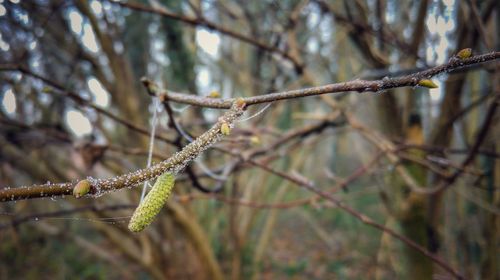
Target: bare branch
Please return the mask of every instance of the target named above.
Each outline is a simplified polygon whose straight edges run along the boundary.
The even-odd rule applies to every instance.
[[[224,109],[231,108],[214,126],[181,151],[165,161],[146,169],[142,169],[131,173],[108,179],[98,179],[88,178],[92,186],[90,194],[100,195],[106,192],[135,185],[144,181],[154,178],[167,171],[184,168],[187,163],[197,156],[205,149],[219,139],[221,135],[220,130],[223,122],[231,123],[243,113],[242,107],[238,110],[238,104],[242,103],[246,106],[289,99],[346,91],[369,92],[376,92],[387,89],[408,86],[416,86],[423,79],[428,79],[436,75],[449,72],[467,66],[495,60],[500,57],[500,52],[493,52],[479,55],[464,59],[452,58],[448,63],[426,70],[397,78],[389,78],[371,81],[357,80],[303,89],[274,93],[252,97],[236,99],[215,99],[182,94],[157,90],[156,86],[147,80],[142,80],[151,92],[155,93],[161,98],[172,101],[200,106]],[[29,187],[0,189],[0,201],[9,201],[30,198],[44,197],[71,194],[73,183],[36,185]],[[51,81],[32,73],[30,74],[59,89],[61,87]],[[2,65],[0,70],[12,70],[12,65]],[[20,71],[29,71],[22,68],[16,68]],[[71,94],[75,96],[82,99],[75,94]]]
[[[192,160],[216,142],[222,137],[221,128],[222,124],[227,124],[231,125],[236,119],[242,115],[245,104],[243,102],[236,100],[232,108],[219,118],[218,122],[211,128],[170,158],[164,161],[147,168],[138,170],[134,172],[107,179],[100,179],[88,178],[91,188],[88,195],[99,196],[107,192],[134,186],[147,180],[153,179],[166,172],[171,172],[176,173],[181,170]],[[5,188],[0,190],[0,201],[10,201],[31,198],[48,197],[71,194],[73,186],[71,182],[70,183],[54,184],[36,185],[27,187],[13,188]]]
[[[251,163],[269,172],[279,176],[304,188],[335,204],[339,208],[363,223],[382,231],[399,240],[406,244],[408,246],[418,251],[427,257],[457,278],[458,279],[464,279],[464,277],[449,264],[438,256],[432,253],[422,246],[410,239],[383,225],[376,222],[369,217],[361,213],[346,205],[336,198],[333,195],[318,188],[311,183],[300,180],[286,173],[279,171],[255,161],[251,161]]]
[[[496,60],[500,57],[500,52],[490,52],[490,53],[473,56],[465,59],[451,58],[447,63],[425,70],[394,78],[387,78],[376,80],[354,80],[346,82],[332,84],[288,91],[271,93],[257,96],[243,98],[247,106],[283,100],[334,93],[354,91],[361,93],[366,92],[377,92],[394,88],[418,86],[419,80],[429,79],[437,75],[444,73],[448,73],[464,67]],[[173,92],[162,90],[160,94],[170,101],[204,107],[222,109],[226,109],[230,108],[234,98],[226,99],[217,99]]]

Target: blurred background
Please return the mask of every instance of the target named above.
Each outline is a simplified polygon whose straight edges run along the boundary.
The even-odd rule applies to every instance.
[[[367,226],[333,204],[265,169],[270,167],[329,192],[346,205],[422,245],[469,279],[499,279],[500,177],[499,114],[494,112],[500,90],[495,62],[462,69],[433,78],[439,88],[402,88],[374,93],[348,93],[289,100],[250,107],[244,118],[259,112],[255,117],[237,123],[230,136],[216,145],[245,156],[235,157],[211,148],[178,175],[175,192],[151,226],[138,235],[127,231],[128,219],[139,202],[141,187],[117,191],[95,198],[54,197],[0,203],[0,279],[430,279],[451,279],[449,274],[425,256],[382,231]],[[152,127],[156,127],[152,162],[163,161],[188,143],[187,134],[195,137],[208,129],[224,111],[169,102],[169,110],[149,96],[139,80],[145,76],[171,91],[218,98],[244,97],[358,79],[382,79],[417,72],[446,62],[462,49],[471,47],[475,55],[499,49],[500,3],[495,0],[410,0],[254,1],[231,0],[201,1],[0,0],[0,189],[50,182],[73,182],[86,177],[107,178],[146,167]],[[246,159],[258,161],[260,166],[249,164]]]

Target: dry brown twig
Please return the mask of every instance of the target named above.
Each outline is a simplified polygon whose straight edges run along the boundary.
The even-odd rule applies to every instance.
[[[262,168],[264,170],[281,177],[291,182],[316,194],[322,198],[332,202],[333,204],[361,222],[384,232],[401,241],[410,247],[420,252],[448,272],[458,279],[464,279],[464,276],[462,275],[449,264],[438,256],[429,251],[423,246],[387,227],[374,221],[374,220],[350,207],[342,202],[331,194],[318,188],[312,183],[301,179],[289,174],[274,169],[266,165],[263,165],[253,160],[251,163]]]
[[[335,93],[355,91],[360,93],[367,92],[379,92],[390,89],[404,87],[412,87],[419,86],[419,82],[423,80],[427,80],[437,75],[450,72],[468,66],[496,60],[500,57],[500,52],[491,52],[486,54],[478,55],[463,59],[453,57],[446,63],[426,70],[403,76],[394,78],[387,77],[379,80],[356,80],[301,89],[272,93],[250,97],[243,98],[247,106],[284,100]],[[165,90],[159,90],[159,95],[171,101],[184,104],[188,104],[196,106],[222,109],[226,109],[230,108],[235,99],[234,98],[224,99],[217,99],[168,91],[168,96]]]

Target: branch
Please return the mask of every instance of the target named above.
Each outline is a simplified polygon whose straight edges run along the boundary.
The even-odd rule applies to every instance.
[[[458,279],[464,279],[464,277],[449,264],[438,256],[429,251],[424,247],[418,244],[412,240],[406,237],[383,225],[376,222],[369,217],[361,213],[346,205],[336,198],[333,195],[318,188],[313,183],[299,179],[293,176],[260,163],[256,161],[250,160],[249,162],[254,165],[261,167],[262,169],[285,179],[316,194],[325,199],[332,202],[336,206],[353,217],[365,224],[382,231],[406,244],[408,246],[418,251],[430,259],[438,265]]]
[[[448,178],[442,183],[438,186],[438,191],[442,191],[454,183],[468,166],[468,165],[472,163],[478,153],[479,149],[484,141],[489,131],[489,129],[493,122],[498,106],[500,102],[500,92],[495,93],[495,98],[487,111],[485,119],[476,139],[471,149],[462,163],[460,167],[452,176]]]
[[[447,154],[447,153],[454,154],[468,154],[470,150],[468,149],[461,149],[444,147],[438,146],[428,145],[424,145],[408,144],[404,143],[399,145],[398,150],[415,149],[423,150],[424,151],[428,153],[432,153]],[[495,158],[500,158],[500,153],[495,152],[494,150],[484,149],[480,149],[476,152],[485,156]]]
[[[231,126],[234,121],[243,114],[245,103],[239,100],[236,100],[230,110],[220,117],[217,123],[211,128],[170,158],[164,161],[147,168],[138,170],[134,172],[107,179],[95,179],[90,177],[85,180],[79,181],[90,185],[89,195],[96,197],[108,192],[127,187],[131,187],[147,180],[153,179],[166,172],[178,173],[181,170],[191,161],[221,138],[225,134],[221,130],[221,126]],[[47,197],[72,194],[74,183],[50,184],[36,185],[26,187],[0,189],[0,202],[32,198]]]
[[[164,108],[167,113],[168,117],[168,123],[169,127],[174,129],[178,135],[173,142],[180,151],[183,147],[182,140],[184,136],[187,140],[191,142],[192,141],[192,137],[184,132],[175,118],[173,110],[168,100],[161,100],[163,104]],[[199,181],[197,176],[194,173],[192,167],[188,165],[186,168],[186,172],[189,178],[192,182],[193,187],[194,187],[202,192],[207,193],[214,193],[220,191],[220,189],[216,189],[212,190],[206,187]],[[155,96],[157,94],[153,90],[158,87],[151,86],[148,81],[144,81],[144,78],[143,81],[149,95]]]
[[[147,80],[143,81],[150,91],[165,100],[211,108],[230,109],[213,127],[187,146],[180,152],[165,161],[146,169],[142,169],[131,173],[108,179],[100,179],[88,178],[91,187],[89,194],[97,196],[110,191],[133,186],[137,184],[154,178],[167,171],[178,171],[183,168],[194,158],[220,138],[221,134],[220,129],[223,123],[230,124],[243,113],[243,107],[258,104],[302,97],[312,96],[330,93],[347,91],[370,92],[375,92],[392,88],[408,86],[417,86],[420,80],[428,79],[436,75],[449,72],[467,66],[495,60],[500,58],[500,52],[489,53],[461,59],[454,56],[448,63],[422,71],[396,78],[388,78],[373,81],[359,80],[289,91],[272,93],[265,95],[235,99],[215,99],[177,93],[158,90],[155,85]],[[32,198],[66,195],[72,194],[74,183],[69,183],[34,185],[29,187],[7,188],[0,190],[0,202]],[[59,89],[59,85],[38,75],[32,72],[28,73]],[[0,70],[13,70],[12,65],[0,65]],[[26,69],[17,67],[16,70],[26,72]],[[79,97],[75,94],[70,95],[74,98]]]
[[[500,58],[500,52],[492,52],[484,54],[478,55],[463,59],[453,57],[447,63],[425,70],[394,78],[387,78],[376,80],[357,80],[320,86],[288,91],[271,93],[263,95],[242,98],[247,106],[283,100],[334,93],[354,91],[361,93],[366,92],[378,92],[390,89],[404,87],[414,87],[419,85],[419,81],[429,79],[437,75],[444,73],[448,73],[464,67],[483,63],[496,60]],[[226,109],[230,108],[235,99],[234,98],[224,99],[218,99],[179,93],[163,90],[159,90],[159,96],[174,102],[209,108]]]

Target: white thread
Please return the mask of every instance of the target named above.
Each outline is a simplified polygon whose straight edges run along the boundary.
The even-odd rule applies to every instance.
[[[126,216],[122,217],[118,217],[100,218],[93,218],[73,217],[50,217],[42,218],[40,219],[49,220],[60,220],[79,221],[83,221],[95,223],[113,224],[122,223],[126,223],[127,221],[131,216]]]
[[[175,106],[171,105],[170,105],[173,111],[178,113],[182,113],[183,112],[188,108],[192,105],[187,105],[183,107],[176,108]]]
[[[95,221],[106,221],[110,220],[112,221],[114,220],[129,219],[133,216],[129,215],[131,216],[125,216],[111,217],[99,218],[95,218],[75,217],[45,217],[39,219],[50,220],[76,220]]]
[[[270,107],[272,103],[269,103],[260,110],[256,113],[255,114],[243,119],[238,120],[235,122],[243,122],[251,119],[256,117],[261,114]]]
[[[216,180],[224,181],[228,180],[226,176],[216,174],[209,169],[203,162],[200,157],[195,160],[196,163],[205,174],[210,177]]]
[[[151,165],[154,143],[157,119],[157,113],[159,105],[159,99],[157,98],[153,98],[153,104],[154,106],[151,132],[150,137],[149,150],[148,152],[147,167],[148,169]],[[147,187],[148,185],[148,181],[145,181],[143,185],[140,201],[142,202],[145,196]]]
[[[194,141],[193,140],[193,138],[188,135],[183,129],[180,125],[181,124],[177,123],[177,127],[179,131],[183,138],[184,138],[190,142]]]
[[[175,123],[177,130],[178,128],[178,131],[184,139],[185,138],[187,141],[192,142],[193,140],[193,138],[191,137],[184,131],[179,122],[177,122]],[[167,117],[170,118],[170,116]],[[172,121],[174,121],[173,119]]]

